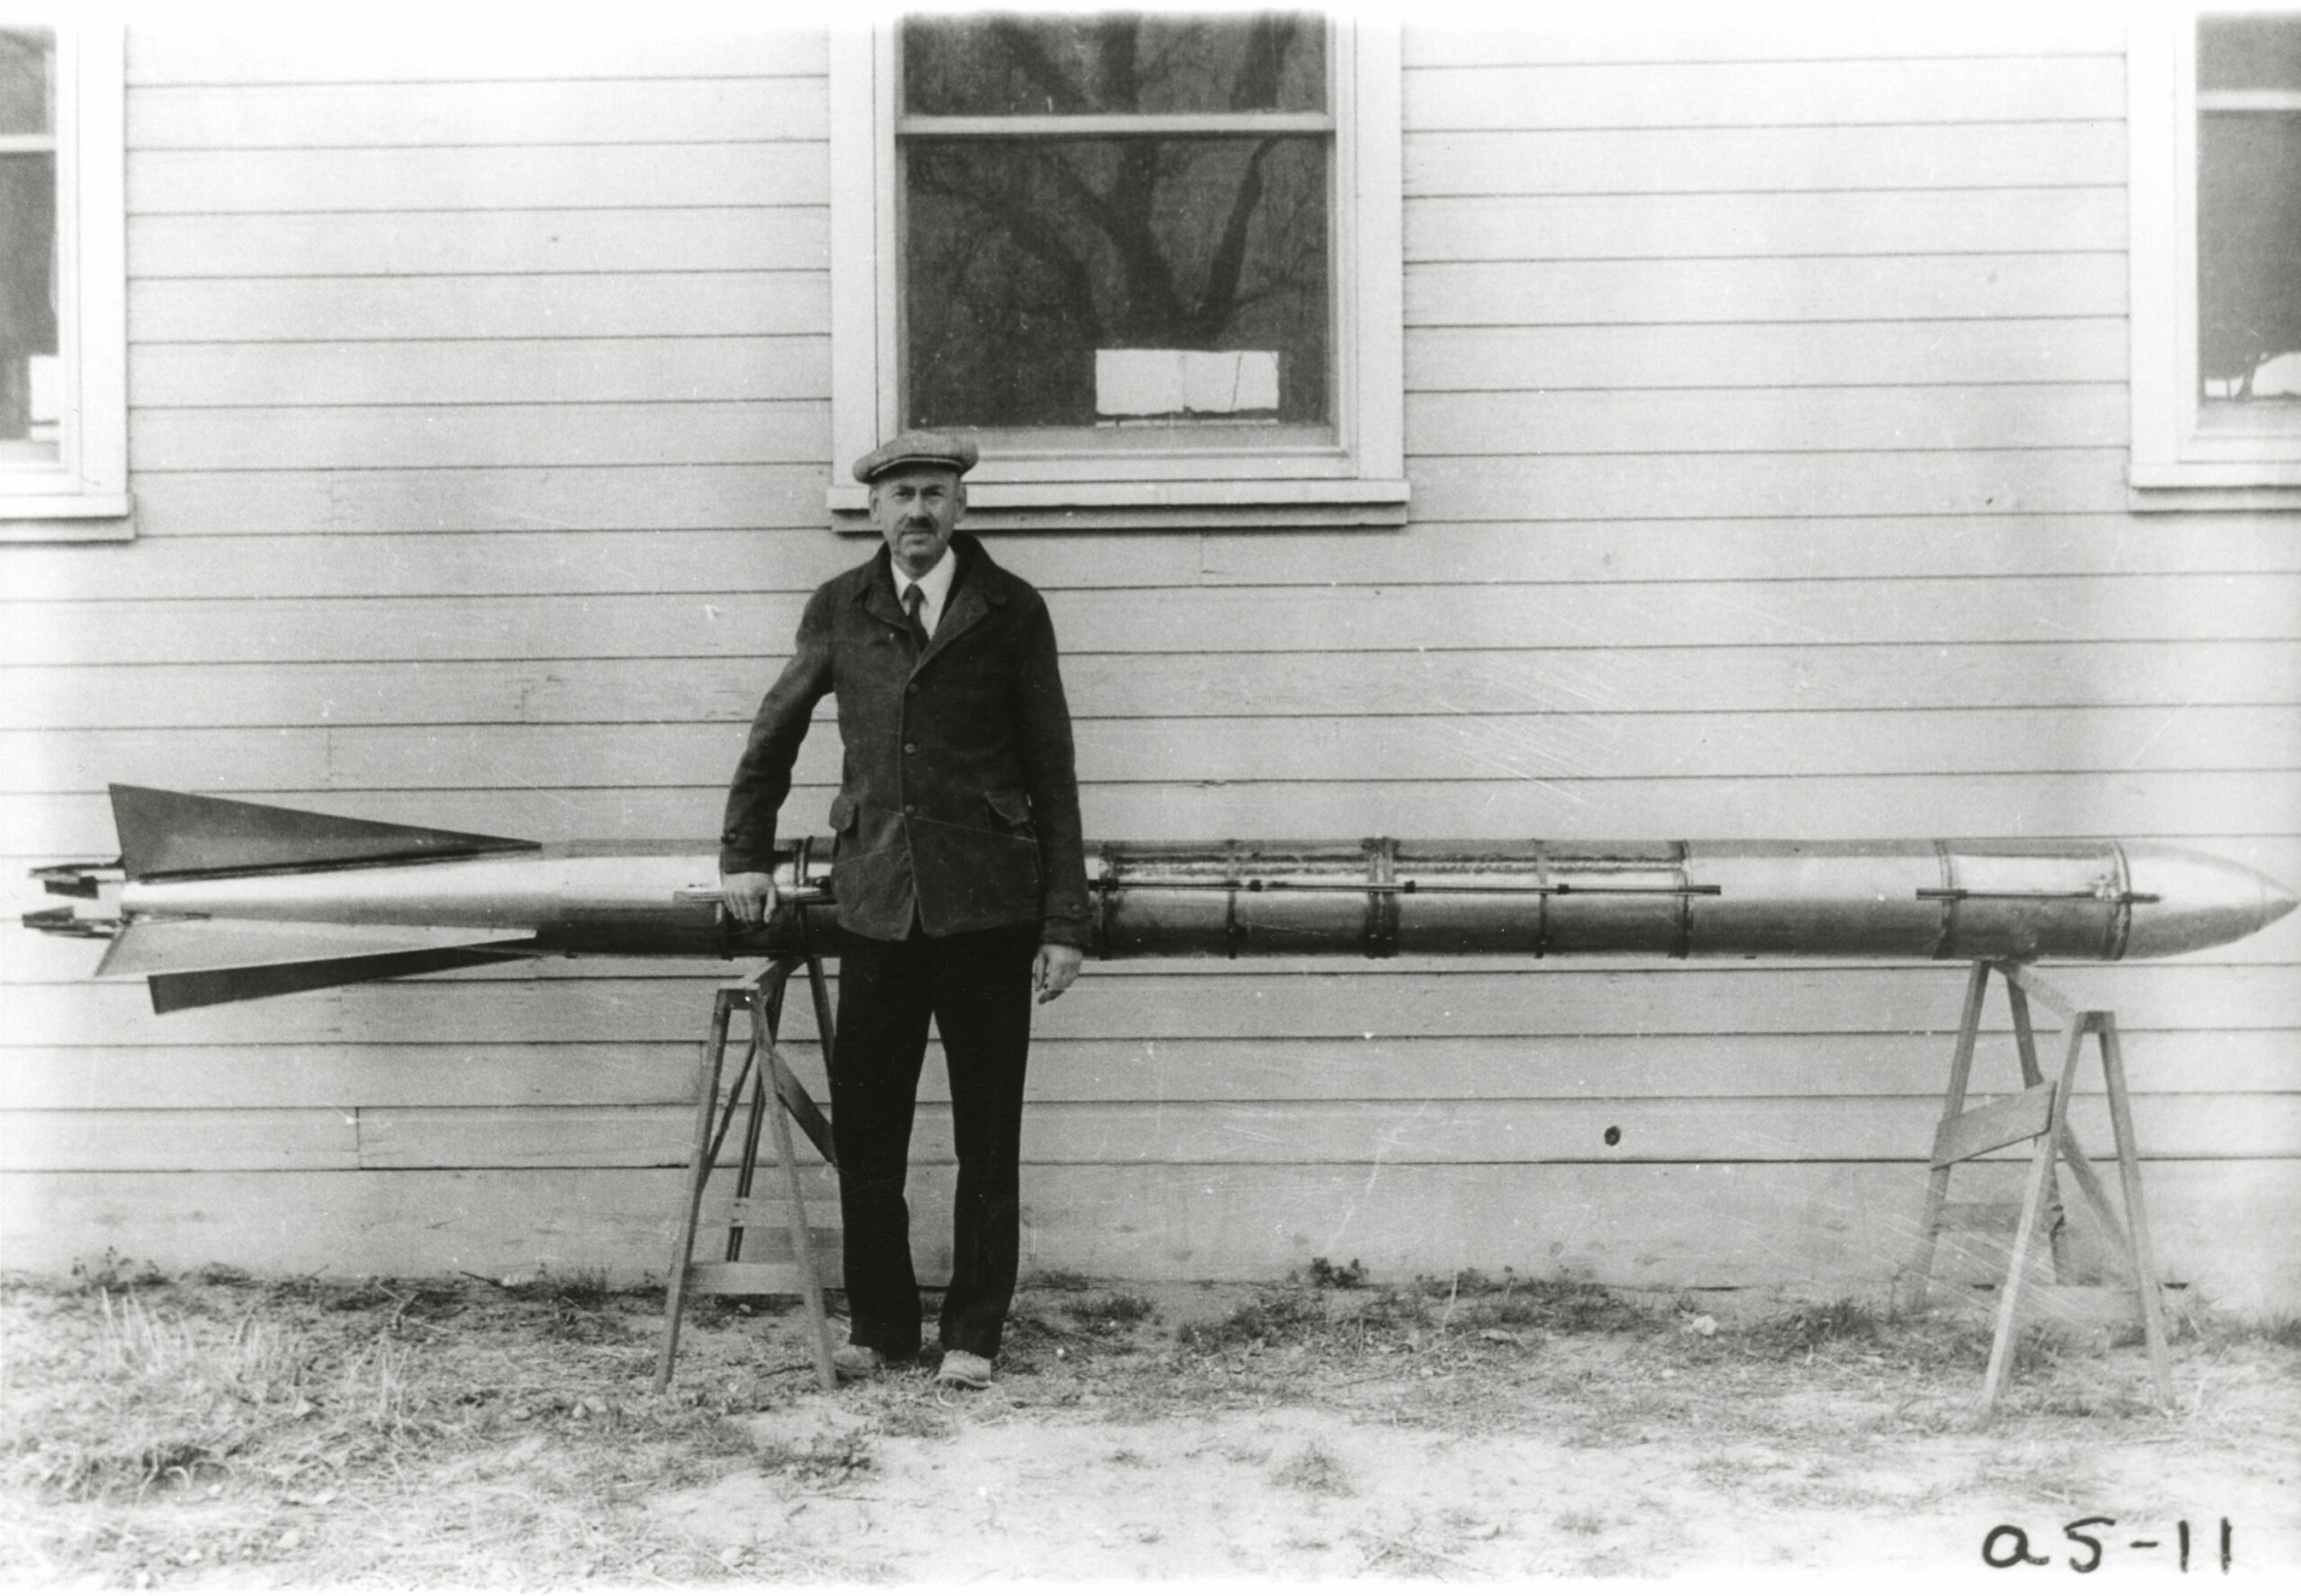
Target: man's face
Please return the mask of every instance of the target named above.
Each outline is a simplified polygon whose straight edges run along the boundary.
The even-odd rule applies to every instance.
[[[964,490],[957,473],[946,468],[922,465],[900,466],[880,476],[870,485],[868,501],[872,517],[885,540],[894,564],[909,577],[922,577],[940,561],[965,507]]]

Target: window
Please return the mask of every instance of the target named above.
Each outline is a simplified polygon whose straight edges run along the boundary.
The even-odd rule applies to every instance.
[[[126,472],[121,48],[118,31],[0,28],[0,540],[123,537],[129,535]]]
[[[914,17],[888,29],[833,32],[834,522],[862,527],[865,492],[844,478],[845,463],[905,426],[966,430],[983,450],[970,481],[970,522],[994,527],[1402,523],[1398,64],[1395,31],[1294,14],[1027,14]]]
[[[2138,25],[2129,55],[2132,228],[2132,481],[2138,508],[2301,505],[2301,12],[2186,14],[2171,23]]]

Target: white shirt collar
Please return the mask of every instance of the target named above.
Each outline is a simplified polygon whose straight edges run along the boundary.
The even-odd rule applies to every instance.
[[[923,577],[911,578],[890,559],[890,571],[898,601],[902,601],[908,586],[915,581],[922,591],[921,625],[931,638],[937,628],[956,572],[955,552],[947,545],[940,559]]]

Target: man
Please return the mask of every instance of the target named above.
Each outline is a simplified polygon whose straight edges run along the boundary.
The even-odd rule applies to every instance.
[[[941,1382],[978,1388],[989,1384],[1017,1271],[1019,1134],[1032,995],[1049,1002],[1072,984],[1088,939],[1087,892],[1071,736],[1051,621],[1041,596],[957,530],[976,448],[965,439],[915,430],[899,435],[855,463],[884,549],[814,592],[800,623],[795,655],[763,699],[729,793],[720,853],[724,904],[736,921],[757,925],[777,907],[771,871],[777,819],[813,706],[833,693],[844,750],[841,786],[829,816],[837,838],[831,884],[843,932],[836,1043],[829,1071],[839,1160],[850,1342],[834,1360],[852,1378],[918,1355],[921,1303],[911,1264],[904,1185],[915,1097],[931,1015],[946,1051],[958,1161],[952,1277],[940,1310]]]

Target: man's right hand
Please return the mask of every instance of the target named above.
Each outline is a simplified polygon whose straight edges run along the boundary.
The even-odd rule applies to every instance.
[[[772,875],[765,872],[723,873],[721,884],[723,904],[728,916],[741,926],[760,926],[774,912],[779,900]]]

